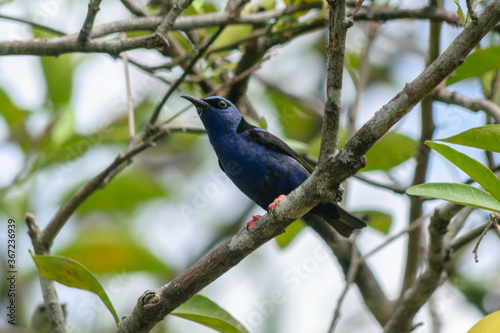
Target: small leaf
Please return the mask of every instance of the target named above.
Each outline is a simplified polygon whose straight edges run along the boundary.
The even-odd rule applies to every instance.
[[[379,140],[375,144],[366,154],[367,160],[367,166],[359,171],[363,172],[378,170],[386,171],[400,164],[414,156],[415,151],[417,144],[414,140],[406,136],[393,131],[387,133]],[[321,136],[318,136],[310,142],[309,153],[313,156],[318,157],[320,148]],[[346,135],[346,131],[340,129],[339,136],[339,146],[342,147],[347,140]]]
[[[490,71],[500,69],[500,46],[494,46],[489,48],[477,51],[471,54],[466,58],[465,62],[461,65],[455,70],[454,75],[450,76],[446,81],[447,86],[452,84],[469,78],[476,77],[480,76]]]
[[[74,67],[72,63],[72,55],[62,55],[56,58],[54,57],[41,57],[41,61],[47,85],[48,95],[53,104],[56,109],[68,103],[70,99],[72,91],[72,75]]]
[[[500,212],[500,202],[487,192],[466,184],[446,183],[429,183],[412,186],[405,192],[410,195],[421,196],[425,196],[444,200],[472,207]]]
[[[448,146],[427,140],[426,145],[430,147],[442,155],[458,167],[483,187],[498,200],[500,200],[500,181],[493,172],[482,164],[464,154],[459,152]]]
[[[74,260],[68,258],[57,256],[34,255],[30,252],[33,259],[41,275],[47,279],[56,281],[66,286],[89,291],[97,295],[109,310],[113,316],[117,325],[119,324],[119,319],[113,306],[102,286],[89,270]]]
[[[380,211],[371,210],[367,211],[363,211],[351,212],[357,216],[367,215],[368,219],[367,224],[374,229],[379,231],[387,235],[390,229],[392,223],[392,219],[391,215]]]
[[[459,0],[453,0],[457,6],[457,14],[463,21],[464,19],[464,14],[462,10],[460,5]]]
[[[249,331],[238,321],[228,313],[228,312],[206,297],[199,295],[194,295],[193,297],[170,313],[175,316],[190,320],[211,328],[217,331],[225,333],[248,333]]]
[[[57,253],[58,255],[70,258],[77,261],[95,273],[105,273],[124,272],[145,271],[154,273],[169,278],[173,276],[172,270],[167,267],[146,248],[139,243],[122,225],[114,225],[106,227],[95,227],[86,229],[78,233],[78,237],[71,242],[69,246]]]
[[[242,39],[249,35],[252,31],[253,28],[252,25],[232,25],[225,28],[215,41],[211,47],[215,49],[227,46],[233,44],[233,43]]]
[[[2,90],[0,88],[0,115],[4,117],[6,122],[10,129],[11,134],[9,139],[16,141],[21,141],[28,140],[28,135],[25,127],[26,119],[29,114],[27,111],[19,109],[11,100],[9,96]]]
[[[280,248],[284,248],[290,244],[300,232],[304,229],[306,225],[304,221],[301,218],[290,225],[285,231],[285,232],[276,237],[275,238],[275,239],[277,243]]]
[[[265,118],[266,117],[260,117],[259,119],[259,123],[258,127],[263,129],[266,130],[267,130],[267,122]]]
[[[437,140],[440,141],[462,145],[494,152],[500,153],[500,124],[494,124],[492,125],[487,125],[473,128],[448,138]]]
[[[406,136],[393,131],[387,133],[379,140],[375,144],[366,154],[367,164],[365,168],[361,169],[362,172],[377,170],[387,171],[392,168],[400,164],[414,156],[417,145],[416,141]]]
[[[321,131],[322,118],[317,114],[302,105],[299,101],[295,100],[284,94],[282,92],[272,88],[268,88],[267,91],[278,113],[278,119],[271,119],[275,121],[278,120],[283,127],[286,137],[289,138],[305,142],[309,141]]]

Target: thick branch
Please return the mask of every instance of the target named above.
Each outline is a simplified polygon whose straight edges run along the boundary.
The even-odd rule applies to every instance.
[[[478,20],[477,25],[469,25],[437,60],[432,63],[419,77],[409,84],[392,100],[374,115],[344,146],[337,155],[327,157],[323,172],[315,172],[304,183],[285,198],[276,209],[276,218],[266,215],[255,223],[255,234],[250,234],[244,229],[224,243],[187,271],[171,282],[158,290],[148,292],[139,299],[132,315],[121,323],[119,332],[146,332],[176,307],[235,265],[256,248],[281,232],[289,224],[306,213],[321,200],[325,200],[319,189],[329,188],[333,184],[338,184],[357,172],[362,166],[363,155],[387,130],[409,112],[411,108],[451,73],[457,67],[480,40],[500,19],[500,0],[497,0],[488,6]]]
[[[326,99],[324,111],[324,120],[323,124],[319,160],[320,167],[323,159],[336,153],[338,148],[338,136],[341,106],[341,97],[346,37],[348,28],[352,25],[352,21],[346,20],[346,12],[345,1],[331,1],[329,4],[329,23],[328,44],[326,49],[327,59],[327,76]]]

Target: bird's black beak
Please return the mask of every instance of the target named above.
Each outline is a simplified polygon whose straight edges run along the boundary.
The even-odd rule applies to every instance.
[[[200,99],[197,99],[193,97],[186,95],[181,95],[181,97],[191,102],[196,108],[199,115],[201,115],[202,111],[205,109],[209,108],[210,106],[208,103]]]

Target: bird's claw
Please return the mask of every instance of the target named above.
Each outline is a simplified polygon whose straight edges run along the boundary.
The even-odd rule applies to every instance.
[[[278,197],[270,204],[269,203],[268,209],[268,213],[274,215],[276,207],[278,204],[280,202],[287,197],[285,196],[287,195],[283,195],[283,194]]]
[[[247,231],[254,233],[254,228],[253,226],[254,222],[260,218],[261,218],[261,215],[252,215],[252,219],[248,222],[246,224]]]

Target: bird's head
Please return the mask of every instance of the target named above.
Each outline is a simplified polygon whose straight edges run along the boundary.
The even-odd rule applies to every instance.
[[[213,96],[202,99],[198,99],[185,95],[181,95],[195,106],[200,117],[209,136],[213,133],[221,133],[226,132],[231,133],[235,133],[243,117],[234,104],[222,97],[218,96]]]

